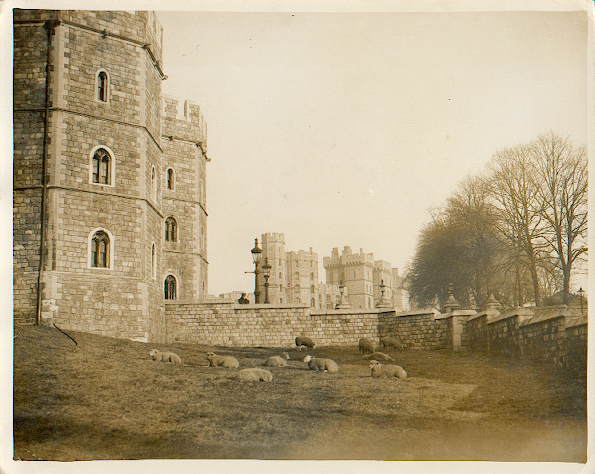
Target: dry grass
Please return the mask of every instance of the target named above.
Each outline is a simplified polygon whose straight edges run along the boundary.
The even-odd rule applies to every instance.
[[[170,458],[349,459],[453,459],[584,462],[586,449],[585,382],[562,377],[542,367],[448,351],[392,353],[398,364],[405,367],[410,377],[404,381],[371,378],[366,364],[355,348],[319,348],[313,353],[335,359],[341,366],[340,374],[332,375],[308,371],[300,360],[290,360],[288,368],[272,368],[274,383],[243,383],[236,379],[237,370],[204,367],[207,350],[238,357],[241,367],[252,367],[282,350],[269,348],[226,348],[178,344],[159,346],[72,332],[80,346],[74,353],[72,342],[53,328],[19,328],[15,343],[14,410],[16,458],[60,460]],[[172,350],[181,356],[186,366],[178,367],[149,360],[148,351],[154,347]],[[304,355],[291,351],[292,358]]]

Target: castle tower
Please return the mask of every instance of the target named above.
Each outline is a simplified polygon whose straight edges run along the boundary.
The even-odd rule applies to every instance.
[[[306,304],[312,307],[319,307],[318,264],[318,256],[311,248],[307,251],[302,250],[296,251],[291,251],[286,253],[288,281],[288,292],[289,302],[296,303]]]
[[[206,165],[209,160],[207,156],[206,124],[198,105],[186,100],[179,100],[163,96],[163,119],[161,144],[164,152],[161,169],[163,183],[162,190],[162,212],[165,219],[174,218],[179,227],[177,239],[164,242],[164,258],[161,279],[164,280],[169,275],[178,275],[181,283],[180,296],[186,299],[198,300],[206,298],[208,286],[206,186]]]
[[[265,289],[264,285],[265,281],[262,271],[262,267],[268,258],[268,264],[272,267],[269,271],[269,300],[271,304],[280,304],[287,303],[286,288],[286,284],[287,272],[285,258],[285,241],[283,233],[265,233],[261,235],[262,257],[260,268],[261,273],[258,276],[257,282],[260,293],[260,303],[264,303],[265,297]]]
[[[351,247],[345,246],[340,256],[337,248],[334,248],[330,257],[325,257],[323,261],[326,274],[326,283],[336,285],[343,284],[347,289],[347,293],[349,296],[349,302],[353,308],[374,308],[374,302],[373,275],[374,267],[374,257],[372,253],[364,253],[362,249],[357,253],[353,253]]]
[[[60,327],[131,339],[161,341],[165,339],[164,299],[197,298],[206,291],[206,217],[204,193],[204,165],[206,158],[206,128],[196,106],[186,105],[187,114],[180,119],[172,101],[162,106],[161,81],[166,78],[162,65],[162,29],[153,12],[14,10],[14,310],[16,324],[56,322]],[[174,189],[168,188],[167,169],[173,169]]]

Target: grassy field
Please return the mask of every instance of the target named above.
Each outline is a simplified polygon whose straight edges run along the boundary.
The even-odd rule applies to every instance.
[[[371,378],[366,364],[355,348],[326,347],[315,350],[313,354],[334,358],[342,367],[336,375],[308,371],[292,349],[288,368],[272,368],[274,383],[243,383],[236,379],[237,370],[205,367],[207,350],[238,357],[241,367],[257,366],[267,357],[281,352],[272,348],[228,348],[179,344],[164,346],[120,340],[73,332],[80,348],[73,352],[73,343],[55,329],[41,327],[17,328],[14,351],[14,457],[29,460],[66,460],[168,458],[351,459],[422,460],[586,461],[586,399],[584,381],[566,378],[543,367],[477,355],[444,351],[415,351],[391,354],[410,373],[406,381]],[[151,361],[147,353],[152,347],[172,349],[184,359],[184,368]]]

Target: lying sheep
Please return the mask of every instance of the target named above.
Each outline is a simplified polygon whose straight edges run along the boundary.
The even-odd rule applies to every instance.
[[[225,356],[217,355],[213,352],[209,352],[206,354],[206,358],[209,362],[209,367],[216,367],[221,366],[225,368],[238,368],[239,364],[238,360],[232,356]]]
[[[299,336],[295,338],[295,343],[298,348],[300,348],[300,346],[305,346],[310,349],[314,349],[315,345],[314,341],[308,337],[303,336]]]
[[[272,373],[267,370],[258,368],[249,368],[240,370],[238,376],[241,381],[252,381],[256,382],[260,381],[267,382],[272,382],[273,377]]]
[[[285,361],[290,359],[289,354],[285,352],[280,356],[272,356],[267,359],[263,365],[265,366],[274,367],[287,367],[287,362]]]
[[[369,359],[382,360],[386,361],[387,360],[393,361],[394,359],[389,355],[382,352],[374,352],[374,353],[366,355],[363,356],[364,359]]]
[[[375,360],[371,360],[369,365],[371,372],[371,377],[380,377],[384,376],[389,377],[396,377],[400,379],[406,379],[407,375],[406,371],[401,367],[397,365],[382,365],[379,361]]]
[[[384,348],[389,348],[400,349],[403,345],[399,338],[397,337],[381,337],[380,340],[380,346]]]
[[[339,368],[338,364],[331,359],[321,358],[316,358],[308,354],[303,360],[308,366],[312,370],[334,373],[338,372]]]
[[[176,365],[183,365],[181,358],[176,354],[172,352],[162,352],[156,349],[153,349],[149,352],[151,360],[165,362],[170,362]]]
[[[358,345],[360,354],[373,353],[375,350],[375,343],[371,340],[367,338],[361,338]]]

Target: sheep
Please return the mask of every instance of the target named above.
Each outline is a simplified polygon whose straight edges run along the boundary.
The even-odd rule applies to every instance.
[[[209,362],[209,367],[216,367],[221,366],[225,368],[238,368],[239,364],[238,360],[232,356],[225,356],[217,355],[213,352],[209,352],[206,354],[206,358]]]
[[[303,360],[308,366],[312,370],[334,373],[338,372],[339,368],[338,364],[334,361],[330,359],[322,358],[316,358],[308,354]]]
[[[156,349],[152,349],[149,353],[151,359],[155,361],[155,360],[163,362],[170,362],[176,365],[183,365],[181,358],[176,354],[172,352],[162,352]]]
[[[273,376],[271,372],[267,370],[258,368],[248,368],[240,370],[238,376],[241,381],[257,382],[261,381],[266,382],[272,382]]]
[[[366,355],[363,356],[364,359],[369,359],[382,360],[386,361],[387,360],[393,361],[394,360],[390,355],[380,352],[374,352],[374,353]]]
[[[380,346],[384,348],[389,348],[391,347],[396,349],[400,349],[403,345],[399,338],[397,337],[381,337],[380,340]]]
[[[311,338],[303,336],[299,336],[295,338],[295,343],[298,348],[301,346],[305,346],[310,349],[314,349],[315,345],[315,344]]]
[[[371,340],[367,338],[361,338],[358,345],[360,354],[373,353],[375,350],[375,343]]]
[[[289,354],[285,352],[280,356],[272,356],[267,359],[263,365],[265,366],[274,367],[284,367],[288,366],[286,360],[290,359]]]
[[[297,351],[301,352],[305,350],[306,352],[308,349],[309,348],[305,345],[300,345],[298,346],[297,347]]]
[[[384,376],[389,377],[396,377],[400,379],[406,379],[407,375],[406,371],[401,367],[397,365],[382,365],[379,361],[375,360],[371,360],[369,365],[371,372],[371,377],[380,377]]]

